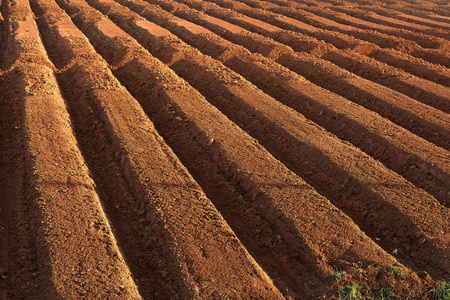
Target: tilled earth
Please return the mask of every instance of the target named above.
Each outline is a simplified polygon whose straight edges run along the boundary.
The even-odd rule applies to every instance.
[[[350,285],[356,286],[363,299],[433,299],[442,281],[450,278],[450,3],[444,0],[101,0],[1,0],[0,25],[0,299],[328,299],[344,297]]]

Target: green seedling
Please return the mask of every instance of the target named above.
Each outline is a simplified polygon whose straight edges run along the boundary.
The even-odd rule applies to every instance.
[[[436,299],[445,300],[450,300],[450,280],[446,281],[444,281],[440,282],[440,286],[436,289],[430,291],[432,292],[434,298]]]
[[[384,300],[392,299],[391,298],[391,296],[393,293],[391,289],[389,287],[383,286],[378,293],[379,299]]]
[[[390,270],[391,274],[395,276],[401,277],[402,279],[406,279],[406,276],[404,272],[401,268],[397,267],[392,267]]]
[[[361,299],[362,296],[359,290],[360,288],[361,287],[357,284],[352,282],[344,288],[340,288],[338,291],[339,295],[339,299],[348,300],[357,300]]]
[[[327,283],[337,282],[342,278],[343,274],[340,272],[335,272],[337,273],[332,273],[327,276],[326,279]]]

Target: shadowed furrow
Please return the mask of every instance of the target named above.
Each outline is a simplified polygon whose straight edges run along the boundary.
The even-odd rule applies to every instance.
[[[135,99],[124,89],[111,73],[106,64],[96,53],[88,41],[72,23],[70,19],[53,1],[31,1],[42,20],[43,31],[57,33],[52,36],[43,35],[49,46],[54,50],[53,55],[56,61],[67,57],[70,52],[79,57],[79,61],[60,76],[60,81],[67,96],[73,101],[85,101],[88,107],[104,126],[104,133],[111,142],[105,145],[114,155],[128,187],[135,199],[124,204],[120,199],[116,200],[118,213],[123,209],[132,208],[135,215],[124,213],[124,221],[132,225],[129,231],[140,232],[136,236],[139,242],[130,254],[124,251],[124,255],[132,261],[138,273],[139,263],[133,256],[139,253],[142,262],[150,267],[147,274],[141,274],[139,283],[148,286],[144,297],[185,298],[198,293],[205,298],[218,295],[226,289],[229,295],[252,294],[259,298],[280,298],[281,296],[264,273],[243,248],[215,208],[205,196],[200,188],[161,139]],[[105,33],[114,34],[113,27]],[[116,218],[110,220],[119,228],[121,224],[115,224]],[[122,249],[127,251],[126,240],[121,240],[126,245]],[[248,287],[241,282],[250,282]],[[59,56],[66,49],[64,57]],[[189,253],[189,259],[185,258]]]

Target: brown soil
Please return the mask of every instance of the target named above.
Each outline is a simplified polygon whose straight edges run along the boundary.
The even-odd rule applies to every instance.
[[[354,281],[365,299],[378,294],[381,288],[390,287],[396,299],[429,299],[441,280],[450,279],[450,104],[449,7],[429,1],[285,0],[3,0],[0,12],[0,199],[0,299],[339,299],[338,291]],[[342,272],[340,281],[328,282],[328,274]]]

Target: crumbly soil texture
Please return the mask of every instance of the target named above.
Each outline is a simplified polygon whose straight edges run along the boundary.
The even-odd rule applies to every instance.
[[[450,5],[449,1],[410,0],[0,0],[0,299],[436,299],[444,281],[450,280]]]

